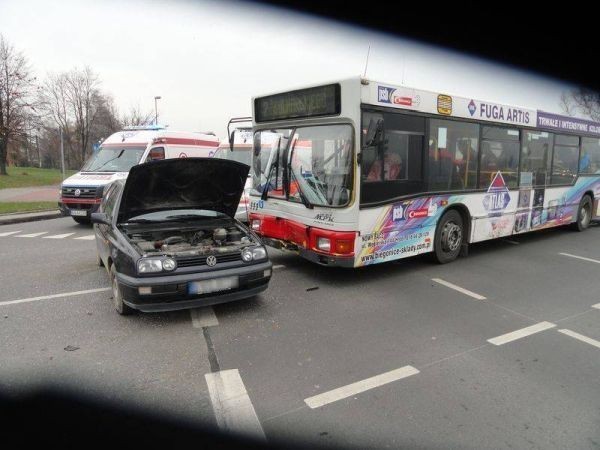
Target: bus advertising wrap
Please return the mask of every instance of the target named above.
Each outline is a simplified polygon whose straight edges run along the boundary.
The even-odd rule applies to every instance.
[[[575,132],[578,133],[595,135],[600,137],[600,123],[587,120],[563,116],[541,111],[537,111],[537,127],[551,129],[557,131]]]

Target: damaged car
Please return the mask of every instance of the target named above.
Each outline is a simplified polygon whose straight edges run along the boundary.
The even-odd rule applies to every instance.
[[[121,314],[128,314],[134,311],[151,312],[193,308],[252,297],[267,289],[272,272],[272,264],[258,235],[234,218],[247,178],[249,167],[235,161],[212,158],[184,158],[149,162],[132,168],[127,179],[113,182],[106,190],[99,212],[92,214],[98,253],[98,263],[107,269],[111,282],[114,307]]]

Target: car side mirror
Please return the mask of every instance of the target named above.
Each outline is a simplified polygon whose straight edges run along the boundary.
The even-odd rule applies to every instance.
[[[91,214],[91,222],[95,224],[100,224],[111,225],[111,221],[109,217],[104,213],[100,213],[96,212]]]

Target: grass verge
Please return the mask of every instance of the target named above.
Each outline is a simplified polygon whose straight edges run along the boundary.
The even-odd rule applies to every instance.
[[[60,184],[62,180],[62,172],[58,169],[43,169],[31,167],[7,167],[8,176],[0,175],[0,189],[9,188],[17,188],[35,186],[43,186]],[[66,172],[66,177],[70,176],[77,171],[70,170]]]
[[[45,202],[0,202],[0,214],[23,212],[32,212],[42,210],[58,209],[57,202]]]

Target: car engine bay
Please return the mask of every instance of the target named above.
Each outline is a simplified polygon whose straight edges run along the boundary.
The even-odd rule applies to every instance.
[[[140,228],[126,230],[125,234],[133,245],[137,247],[143,255],[160,254],[179,257],[192,256],[200,256],[238,252],[248,246],[253,246],[258,244],[253,237],[249,236],[243,229],[235,225],[213,227],[209,226],[184,228],[162,229],[161,230]]]

